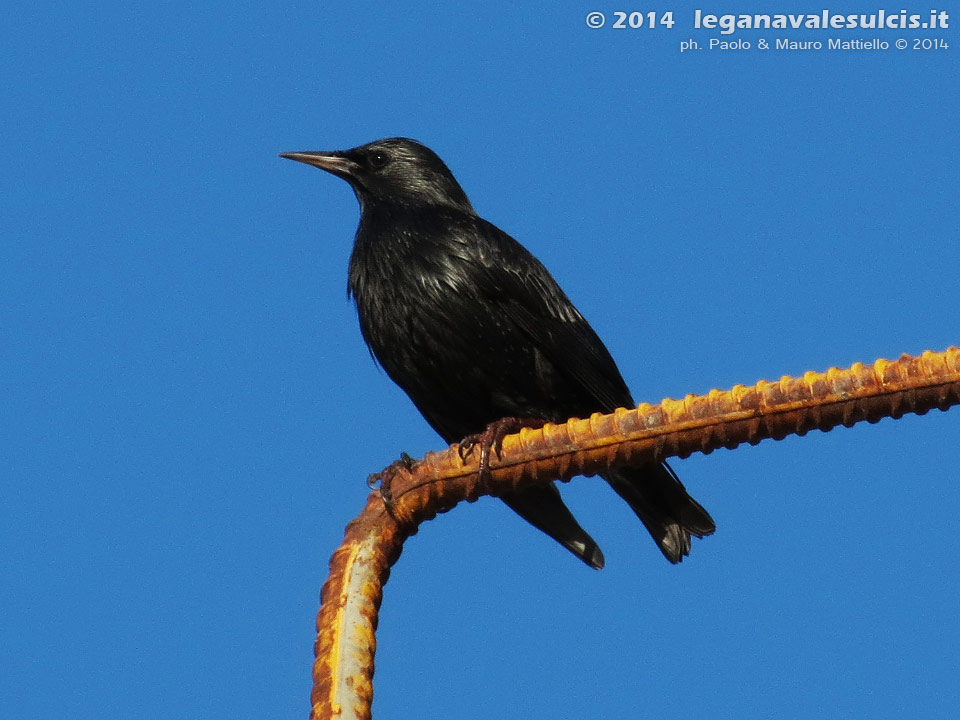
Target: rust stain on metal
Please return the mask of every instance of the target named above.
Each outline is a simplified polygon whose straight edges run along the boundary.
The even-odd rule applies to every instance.
[[[713,390],[702,396],[688,395],[682,400],[664,399],[658,406],[642,403],[639,407],[519,432],[504,439],[502,460],[494,456],[485,489],[479,485],[474,457],[462,461],[455,448],[427,455],[410,470],[395,463],[383,478],[392,500],[388,511],[378,492],[371,494],[361,515],[348,525],[343,543],[330,560],[330,574],[323,587],[317,625],[311,719],[370,719],[377,619],[384,585],[406,539],[423,522],[487,491],[496,493],[578,475],[593,475],[615,464],[634,464],[726,448],[836,427],[911,413],[924,414],[934,408],[943,410],[960,403],[960,349],[952,347],[942,353],[925,352],[920,356],[902,355],[897,361],[879,360],[869,367],[857,362],[847,370],[832,368],[822,373],[808,372],[797,378],[785,376],[774,382],[761,381],[752,386],[735,385],[730,391]]]

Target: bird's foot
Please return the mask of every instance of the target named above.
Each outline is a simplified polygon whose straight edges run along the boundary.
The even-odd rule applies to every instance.
[[[490,474],[490,454],[491,448],[496,454],[498,460],[502,458],[502,447],[504,437],[517,432],[523,428],[537,429],[543,426],[547,421],[536,418],[506,417],[489,424],[483,432],[466,436],[459,444],[458,453],[462,462],[472,454],[475,448],[479,445],[480,451],[478,478],[484,490],[488,490],[487,484]]]
[[[410,472],[414,469],[416,462],[410,455],[405,452],[401,452],[400,458],[389,466],[380,472],[369,475],[367,479],[367,484],[370,489],[378,491],[382,500],[388,511],[392,514],[393,496],[390,486],[397,473],[402,470]]]

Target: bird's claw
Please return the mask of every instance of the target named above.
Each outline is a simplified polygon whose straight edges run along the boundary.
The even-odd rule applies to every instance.
[[[508,435],[518,432],[522,428],[538,428],[546,424],[544,420],[532,418],[506,417],[489,424],[482,433],[471,434],[465,437],[458,446],[458,455],[463,463],[473,452],[476,447],[480,446],[480,455],[478,473],[478,478],[484,490],[488,490],[487,483],[490,476],[490,461],[491,449],[495,452],[498,460],[502,460],[502,450],[504,438]]]
[[[401,452],[400,458],[389,466],[380,472],[369,475],[367,479],[367,484],[370,489],[378,492],[387,510],[392,514],[393,496],[390,486],[397,473],[401,470],[411,472],[417,463],[407,452]]]

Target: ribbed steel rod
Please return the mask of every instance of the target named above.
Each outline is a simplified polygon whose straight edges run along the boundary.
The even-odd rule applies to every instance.
[[[638,464],[772,439],[880,419],[960,405],[960,349],[952,347],[942,353],[926,352],[919,356],[902,355],[898,361],[877,360],[871,367],[858,363],[846,370],[835,369],[735,388],[677,400],[666,399],[657,405],[642,404],[637,408],[525,431],[504,438],[502,459],[492,458],[490,478],[480,486],[474,454],[462,462],[455,447],[430,454],[410,467],[400,461],[381,473],[382,492],[390,501],[386,506],[379,491],[371,494],[361,515],[347,526],[344,542],[332,557],[317,622],[311,720],[370,719],[377,616],[384,584],[405,540],[423,522],[465,500],[474,501],[483,491],[495,494],[581,475],[594,475],[616,465]]]

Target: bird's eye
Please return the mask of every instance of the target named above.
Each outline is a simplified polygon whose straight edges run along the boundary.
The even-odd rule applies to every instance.
[[[388,163],[389,159],[388,154],[378,151],[371,154],[369,158],[370,165],[375,169],[381,169]]]

